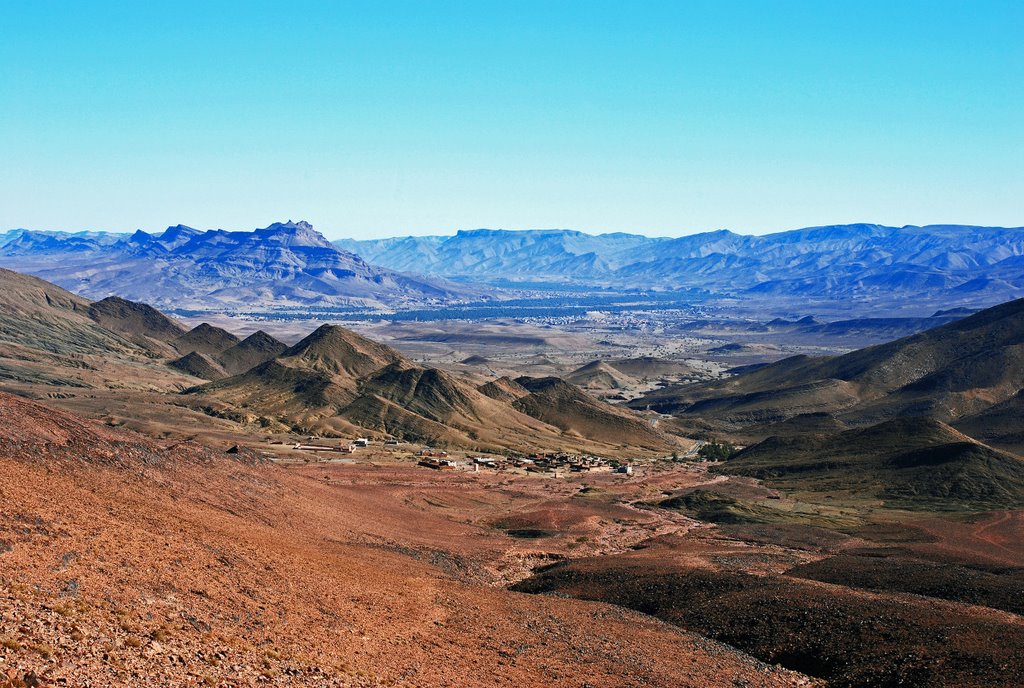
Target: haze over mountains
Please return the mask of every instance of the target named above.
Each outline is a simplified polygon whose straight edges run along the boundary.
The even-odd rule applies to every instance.
[[[362,305],[379,306],[410,301],[420,304],[444,301],[466,293],[467,289],[436,279],[415,277],[370,265],[357,256],[336,248],[306,222],[288,221],[250,232],[201,231],[178,224],[155,236],[139,230],[133,235],[90,233],[77,234],[17,231],[0,234],[0,260],[5,266],[39,276],[86,297],[99,298],[114,295],[163,307],[193,308],[225,307],[246,308],[320,305]]]
[[[14,230],[0,234],[0,265],[42,277],[89,298],[101,298],[113,294],[167,308],[240,308],[353,305],[374,307],[419,306],[502,295],[493,287],[608,287],[616,289],[699,290],[708,295],[770,300],[787,298],[881,302],[910,297],[932,303],[981,307],[1024,296],[1024,229],[950,225],[892,227],[870,224],[824,226],[761,236],[741,235],[725,230],[675,238],[653,238],[623,233],[592,235],[570,230],[470,230],[450,236],[404,237],[361,241],[345,239],[329,242],[306,222],[286,222],[250,232],[200,231],[178,224],[155,236],[139,231],[132,235]]]
[[[690,287],[723,294],[791,295],[836,298],[862,297],[896,292],[922,294],[946,292],[966,298],[983,294],[998,301],[1024,294],[1024,229],[949,225],[894,227],[871,224],[853,224],[810,228],[760,236],[741,235],[725,230],[674,238],[655,238],[619,233],[596,236],[568,230],[463,230],[452,236],[406,237],[363,241],[341,240],[334,243],[376,264],[399,270],[429,272],[451,278],[486,282],[525,281],[663,289]]]

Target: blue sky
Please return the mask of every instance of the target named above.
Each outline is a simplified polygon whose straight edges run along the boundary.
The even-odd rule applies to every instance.
[[[180,222],[203,228],[249,229],[282,219],[307,219],[330,237],[441,233],[476,227],[553,227],[677,236],[722,227],[750,234],[842,221],[1024,225],[1024,2],[639,2],[258,2],[90,3],[4,0],[0,9],[0,228],[155,230]]]

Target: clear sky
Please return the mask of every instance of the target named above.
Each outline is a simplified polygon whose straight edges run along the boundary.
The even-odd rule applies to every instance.
[[[306,219],[330,237],[439,233],[478,227],[553,227],[677,236],[721,227],[752,234],[818,224],[868,221],[899,225],[944,222],[1024,226],[1024,2],[965,1],[645,2],[640,1],[300,2],[57,2],[5,0],[0,4],[0,228],[156,230],[179,222],[202,228],[250,229],[284,219]]]

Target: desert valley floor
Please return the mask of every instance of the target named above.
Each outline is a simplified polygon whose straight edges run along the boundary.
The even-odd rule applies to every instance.
[[[0,0],[0,688],[1024,688],[1024,0],[862,2],[771,0],[165,2]]]
[[[423,325],[360,334],[328,324],[276,335],[177,322],[146,306],[115,298],[92,303],[39,280],[0,270],[0,686],[216,685],[403,686],[1015,686],[1024,672],[1024,479],[1018,418],[1024,302],[1011,302],[895,341],[827,358],[787,357],[775,347],[742,344],[702,357],[697,336],[676,352],[621,348],[588,363],[581,360],[596,343],[569,332],[541,345],[516,328],[452,326],[461,350]],[[481,336],[519,342],[519,352],[483,347]],[[743,366],[758,355],[778,362]],[[728,356],[743,356],[727,374]]]
[[[776,496],[750,480],[709,476],[704,466],[652,461],[629,476],[605,473],[554,478],[512,471],[428,470],[400,451],[371,450],[354,462],[272,464],[247,453],[229,456],[197,446],[157,442],[3,395],[4,447],[15,444],[32,459],[2,458],[3,661],[11,686],[27,675],[46,685],[371,685],[812,686],[819,680],[781,668],[780,662],[832,677],[834,685],[920,685],[923,676],[947,685],[993,685],[1020,672],[1024,635],[1021,613],[1022,512],[1000,512],[963,522],[884,511],[863,520],[855,508],[816,506]],[[713,525],[655,505],[670,496],[713,485],[722,493],[769,501],[790,523]],[[858,642],[858,634],[872,634],[872,644]],[[925,654],[922,639],[936,645]]]

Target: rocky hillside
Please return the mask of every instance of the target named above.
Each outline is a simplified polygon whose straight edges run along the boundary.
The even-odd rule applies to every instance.
[[[111,385],[147,387],[154,386],[163,374],[154,358],[174,351],[159,339],[147,336],[158,331],[170,337],[180,336],[185,329],[155,311],[150,312],[140,304],[91,303],[56,286],[34,277],[0,269],[0,382],[7,384],[40,384],[54,387],[85,388]]]
[[[576,369],[564,376],[567,381],[584,388],[592,390],[611,390],[627,388],[644,380],[670,378],[678,379],[683,376],[693,376],[696,372],[688,363],[647,356],[632,358],[595,360]]]
[[[574,447],[609,450],[627,447],[651,451],[668,451],[676,443],[636,414],[600,402],[558,378],[509,380],[502,377],[478,388],[445,371],[415,365],[393,349],[338,326],[324,325],[278,356],[243,373],[188,390],[201,404],[210,403],[259,423],[280,423],[310,432],[329,433],[370,432],[377,435],[450,446],[532,449]],[[193,358],[182,362],[198,372],[208,367],[205,361]]]
[[[337,434],[373,434],[453,446],[525,450],[575,448],[607,451],[627,449],[666,452],[677,446],[676,440],[658,431],[638,415],[592,399],[574,386],[554,378],[544,381],[498,379],[491,384],[468,381],[444,371],[416,365],[390,347],[334,325],[323,325],[290,348],[261,330],[242,340],[226,330],[203,323],[189,330],[151,306],[114,296],[92,303],[36,278],[0,269],[0,372],[0,379],[34,387],[33,395],[70,394],[64,387],[156,390],[165,393],[165,404],[190,404],[194,411],[267,426]],[[186,400],[168,393],[188,389]]]
[[[1024,508],[1024,460],[989,447],[940,422],[923,418],[900,418],[865,428],[840,432],[769,438],[743,450],[718,469],[724,473],[762,478],[775,486],[836,494],[851,491],[859,497],[875,497],[895,506],[927,507],[939,510],[985,510],[1001,508]]]
[[[512,594],[499,585],[501,566],[514,562],[522,545],[498,530],[469,522],[460,509],[421,508],[416,499],[429,492],[433,500],[486,504],[505,489],[498,482],[456,478],[439,489],[437,473],[408,465],[381,474],[376,467],[318,466],[315,475],[188,443],[156,441],[0,392],[0,591],[0,687],[246,685],[344,687],[401,686],[578,685],[577,675],[596,687],[679,685],[706,688],[723,683],[778,688],[809,685],[806,677],[762,664],[730,647],[612,607]],[[438,662],[439,647],[460,649]]]
[[[748,446],[725,463],[721,471],[765,479],[778,486],[830,495],[848,493],[858,498],[881,499],[896,505],[945,509],[1024,508],[1024,461],[1017,455],[1024,444],[1024,416],[1021,412],[1024,389],[1024,302],[1021,298],[903,339],[829,358],[796,356],[718,381],[671,386],[635,400],[629,405],[676,415],[675,422],[707,437],[726,436]]]
[[[895,417],[928,416],[948,423],[982,413],[994,405],[1008,401],[1024,387],[1024,298],[978,312],[972,316],[901,339],[830,358],[795,356],[747,373],[710,383],[673,386],[652,393],[631,403],[634,408],[644,408],[742,426],[783,421],[806,413],[829,412],[849,425],[864,425]]]

